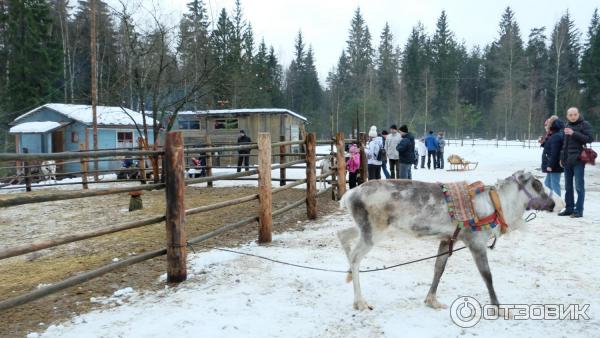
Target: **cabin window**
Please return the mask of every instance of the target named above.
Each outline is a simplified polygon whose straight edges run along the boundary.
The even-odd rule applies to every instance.
[[[182,120],[178,121],[178,129],[183,130],[196,129],[200,129],[200,122],[197,120]]]
[[[117,132],[117,148],[133,148],[133,132],[129,131],[127,132]]]
[[[74,143],[78,143],[79,141],[79,137],[77,132],[71,132],[71,142]]]
[[[300,138],[300,131],[299,126],[295,125],[292,125],[290,129],[290,135],[291,141],[298,141]],[[296,144],[291,146],[291,152],[294,153],[300,153],[300,146]]]
[[[239,129],[239,126],[238,119],[216,119],[214,125],[214,129],[217,130],[221,129],[226,130],[232,130]]]

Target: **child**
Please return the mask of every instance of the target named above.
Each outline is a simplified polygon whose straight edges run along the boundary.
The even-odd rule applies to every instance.
[[[358,171],[360,167],[360,156],[359,151],[356,145],[352,143],[349,150],[350,154],[349,159],[346,166],[349,173],[349,185],[351,189],[357,186],[357,177]]]

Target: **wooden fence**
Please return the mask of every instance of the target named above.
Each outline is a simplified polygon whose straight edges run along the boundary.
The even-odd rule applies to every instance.
[[[24,294],[0,301],[0,311],[18,306],[82,283],[120,268],[148,260],[163,255],[167,255],[167,283],[177,283],[187,279],[186,257],[188,245],[201,242],[251,223],[258,222],[259,230],[258,243],[271,242],[273,218],[301,205],[305,204],[309,220],[317,217],[317,196],[325,194],[328,190],[317,192],[316,181],[330,176],[339,178],[337,182],[332,181],[332,186],[337,190],[332,196],[341,196],[345,191],[345,158],[343,133],[338,134],[334,142],[324,141],[336,149],[338,166],[332,166],[332,171],[317,176],[316,169],[317,161],[331,156],[318,157],[316,151],[316,134],[306,134],[304,140],[271,142],[269,133],[261,133],[256,144],[237,146],[226,146],[184,149],[182,133],[176,132],[167,133],[164,149],[152,151],[144,150],[127,151],[119,150],[87,151],[46,154],[0,154],[0,161],[19,161],[24,164],[28,161],[49,159],[60,160],[76,159],[80,161],[105,157],[124,156],[138,157],[151,156],[161,159],[163,173],[158,182],[125,187],[114,187],[103,189],[90,189],[74,191],[53,191],[35,194],[0,194],[0,208],[29,204],[158,189],[165,189],[166,214],[145,219],[112,225],[102,228],[0,250],[0,260],[126,230],[166,222],[166,247],[139,254],[74,276]],[[247,171],[188,179],[184,175],[186,155],[204,153],[208,158],[206,166],[210,166],[211,153],[224,150],[256,149],[258,153],[258,167]],[[258,174],[258,193],[208,205],[185,209],[185,185],[205,183],[210,184],[215,181],[245,178]],[[258,214],[189,239],[185,230],[186,216],[244,203],[253,200],[259,200]],[[306,183],[306,197],[277,210],[272,209],[272,195]],[[285,169],[305,164],[306,178],[293,180],[286,179]],[[301,160],[286,161],[286,147],[299,144],[302,149]],[[272,188],[271,171],[280,169],[280,187]],[[272,147],[278,150],[279,164],[272,165]]]

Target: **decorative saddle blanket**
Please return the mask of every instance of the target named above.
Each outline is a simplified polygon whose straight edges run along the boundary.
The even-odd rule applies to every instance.
[[[454,225],[461,229],[469,229],[472,231],[480,231],[485,228],[486,229],[494,228],[498,225],[497,218],[486,222],[490,218],[486,217],[486,221],[482,222],[478,219],[473,207],[472,200],[476,195],[485,191],[485,187],[482,182],[478,181],[471,184],[464,182],[448,183],[440,184],[447,206],[449,215]]]

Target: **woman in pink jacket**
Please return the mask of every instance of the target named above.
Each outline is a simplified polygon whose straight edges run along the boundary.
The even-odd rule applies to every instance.
[[[357,186],[357,177],[358,171],[360,167],[360,156],[359,151],[356,145],[352,144],[349,149],[350,155],[346,166],[349,173],[349,185],[351,189]]]

